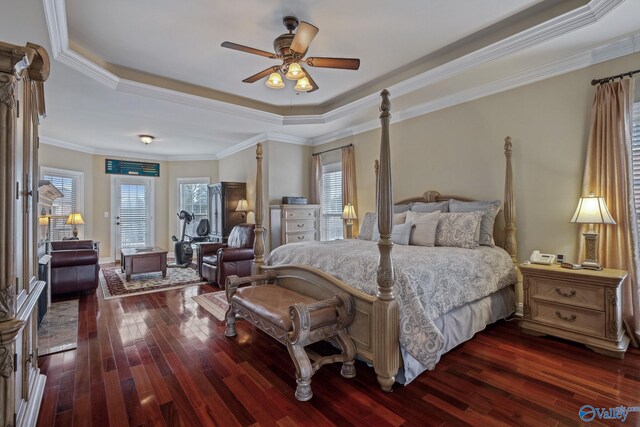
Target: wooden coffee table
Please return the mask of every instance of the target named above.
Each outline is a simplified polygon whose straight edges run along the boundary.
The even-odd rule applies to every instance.
[[[157,246],[152,248],[125,248],[121,249],[121,269],[126,275],[126,281],[129,282],[132,274],[152,272],[162,272],[162,277],[166,277],[167,261],[167,251]]]

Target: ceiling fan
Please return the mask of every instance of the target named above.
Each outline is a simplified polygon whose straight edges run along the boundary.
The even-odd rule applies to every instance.
[[[226,41],[220,45],[224,47],[266,57],[281,60],[283,64],[270,67],[243,80],[246,83],[253,83],[267,76],[266,85],[271,88],[279,89],[285,86],[282,76],[283,74],[288,80],[296,80],[295,91],[312,92],[320,88],[301,63],[313,67],[358,70],[360,63],[360,59],[350,58],[312,57],[304,59],[310,44],[318,32],[318,28],[304,21],[299,22],[297,18],[290,16],[283,18],[283,22],[289,33],[278,36],[274,41],[275,54],[265,51]],[[297,29],[296,34],[292,32]]]

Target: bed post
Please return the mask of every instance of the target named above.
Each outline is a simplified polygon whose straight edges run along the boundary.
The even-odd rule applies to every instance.
[[[389,99],[389,93],[386,89],[381,92],[382,100],[380,108],[381,132],[380,160],[379,167],[377,202],[378,228],[380,232],[380,237],[378,244],[380,254],[377,272],[377,279],[378,291],[373,306],[373,313],[372,338],[374,358],[373,362],[378,381],[384,391],[391,391],[400,364],[399,339],[399,308],[393,292],[395,278],[391,256],[393,245],[391,238],[393,210],[393,195],[390,152],[389,127],[391,105]]]
[[[255,232],[254,249],[253,274],[260,274],[260,268],[264,263],[263,257],[264,253],[264,230],[262,220],[263,222],[263,196],[262,173],[262,166],[263,152],[262,143],[258,143],[256,147],[256,159],[257,163],[256,176],[255,222]]]
[[[379,194],[379,161],[375,159],[374,163],[375,181],[375,202],[376,210],[377,210]]]
[[[506,161],[504,207],[505,229],[505,241],[504,248],[511,257],[513,262],[517,265],[517,250],[516,227],[515,223],[516,219],[516,209],[513,188],[512,165],[511,159],[512,153],[512,139],[508,135],[505,139],[504,150]]]

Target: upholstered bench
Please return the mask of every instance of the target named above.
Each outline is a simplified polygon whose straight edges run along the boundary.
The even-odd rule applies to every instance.
[[[238,315],[287,346],[290,355],[295,365],[297,386],[295,396],[299,401],[308,401],[313,395],[310,384],[312,375],[324,364],[338,362],[342,362],[341,375],[346,378],[355,378],[354,359],[357,350],[346,329],[354,318],[354,307],[352,297],[346,293],[339,293],[327,300],[318,300],[278,285],[278,277],[273,271],[265,274],[240,278],[231,275],[227,280],[226,293],[229,306],[226,315],[226,325],[225,336],[230,337],[236,336],[235,320]],[[304,347],[315,342],[335,338],[342,351],[339,355],[320,357],[312,364]],[[249,283],[254,285],[240,288],[240,285]]]

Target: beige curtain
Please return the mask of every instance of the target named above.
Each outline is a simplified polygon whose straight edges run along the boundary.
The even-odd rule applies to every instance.
[[[355,152],[355,150],[353,146],[342,147],[342,196],[343,206],[349,203],[353,205],[357,216],[358,214],[356,184]],[[353,236],[358,236],[359,233],[358,218],[353,221],[353,226],[352,230]]]
[[[320,204],[321,200],[322,182],[322,163],[321,154],[312,156],[311,182],[310,201],[309,199],[310,204]]]
[[[633,193],[631,162],[631,128],[634,79],[625,80],[604,84],[597,87],[592,109],[592,120],[588,145],[582,191],[584,197],[591,192],[603,196],[611,213],[617,224],[595,226],[599,233],[598,258],[605,267],[628,270],[629,274],[623,285],[622,300],[624,323],[633,345],[637,347],[640,339],[640,292],[638,286],[638,234]],[[580,234],[580,253],[584,254],[584,240]]]

